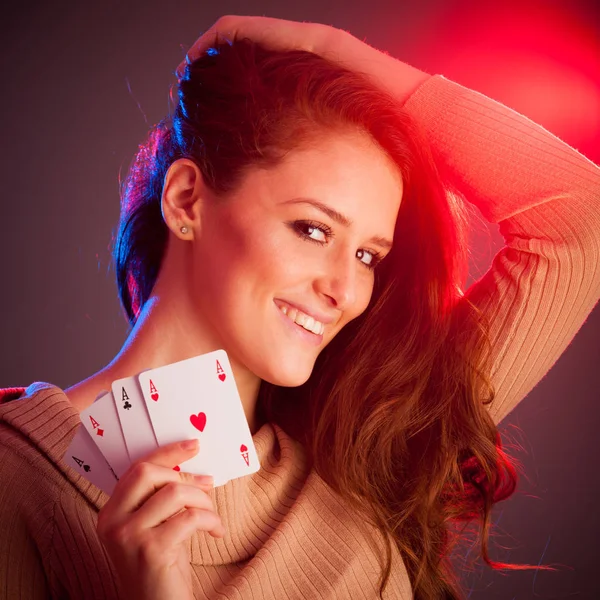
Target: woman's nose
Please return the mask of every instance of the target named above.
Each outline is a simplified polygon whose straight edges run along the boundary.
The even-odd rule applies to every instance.
[[[357,302],[357,288],[356,257],[350,260],[346,257],[338,257],[330,261],[326,272],[322,274],[316,282],[319,293],[327,296],[332,304],[337,309],[341,311],[351,310]]]

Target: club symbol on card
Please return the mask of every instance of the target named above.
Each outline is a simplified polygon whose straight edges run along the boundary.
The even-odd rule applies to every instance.
[[[125,410],[129,410],[132,406],[129,401],[129,399],[128,395],[124,386],[122,388],[122,397],[123,407]]]
[[[216,369],[218,377],[222,382],[225,381],[226,377],[224,370],[220,364],[218,360],[216,360]]]
[[[150,390],[150,394],[153,401],[158,401],[159,397],[158,391],[152,381],[153,380],[149,380]]]
[[[196,415],[195,413],[190,416],[190,421],[193,426],[201,432],[203,432],[206,425],[206,420],[207,420],[205,412],[201,412]]]
[[[248,467],[249,465],[249,456],[248,449],[246,445],[242,444],[240,448],[240,450],[241,454],[245,461]]]

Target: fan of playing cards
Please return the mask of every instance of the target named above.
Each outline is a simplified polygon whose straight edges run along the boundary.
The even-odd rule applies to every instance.
[[[112,382],[112,391],[101,396],[79,415],[82,423],[65,454],[63,460],[87,479],[110,495],[119,479],[132,463],[160,446],[187,439],[199,438],[200,449],[197,455],[174,468],[196,474],[214,476],[214,487],[223,485],[232,479],[257,472],[260,466],[248,424],[226,352],[218,350]]]

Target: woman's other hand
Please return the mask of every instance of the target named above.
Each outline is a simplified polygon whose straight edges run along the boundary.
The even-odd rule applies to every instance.
[[[390,93],[403,104],[416,88],[431,76],[378,50],[359,40],[346,31],[319,23],[297,22],[267,17],[251,16],[234,16],[228,15],[220,18],[196,40],[176,70],[179,79],[183,74],[187,63],[193,61],[218,41],[232,40],[247,38],[274,50],[303,50],[315,53],[351,69],[365,73],[378,85]]]
[[[220,17],[211,27],[200,36],[188,51],[185,58],[177,68],[177,75],[180,79],[187,63],[196,59],[205,51],[219,41],[232,41],[236,39],[248,38],[273,50],[304,50],[322,55],[328,51],[336,48],[340,40],[327,38],[339,38],[347,32],[322,24],[291,21],[267,17],[249,16],[235,16],[229,15]]]
[[[191,458],[198,453],[198,440],[191,440],[192,445],[186,448],[182,442],[161,447],[132,465],[117,484],[111,497],[99,512],[97,531],[123,584],[126,597],[138,600],[193,599],[191,571],[186,543],[197,529],[204,530],[214,537],[222,537],[226,532],[207,492],[213,486],[212,482],[188,473],[175,471],[174,466]]]

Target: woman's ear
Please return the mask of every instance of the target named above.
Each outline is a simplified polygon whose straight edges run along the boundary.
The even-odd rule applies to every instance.
[[[184,157],[175,161],[169,168],[165,176],[161,201],[161,212],[166,225],[178,238],[188,240],[193,239],[195,234],[199,234],[202,203],[206,201],[208,190],[204,183],[202,174],[198,166],[191,160]]]

